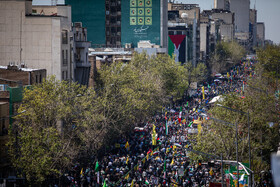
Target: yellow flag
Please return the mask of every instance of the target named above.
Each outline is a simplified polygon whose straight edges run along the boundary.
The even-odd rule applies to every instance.
[[[128,140],[125,145],[125,147],[128,151],[129,149],[129,145]]]
[[[173,151],[177,148],[174,144],[173,149]]]
[[[128,164],[129,158],[130,157],[127,157],[126,164]]]
[[[202,88],[203,100],[205,100],[205,93],[204,86],[202,86]]]
[[[149,157],[149,154],[147,154],[146,158],[148,161]]]
[[[212,166],[209,172],[210,175],[212,176],[214,173],[212,169]]]
[[[80,174],[81,175],[83,175],[83,169],[82,167]]]
[[[156,129],[155,131],[156,127],[153,123],[153,132],[156,132]]]
[[[134,180],[132,180],[130,187],[133,187],[134,183]]]
[[[173,157],[171,164],[169,165],[174,165],[174,159]]]
[[[128,180],[129,176],[129,175],[128,173],[124,179]]]

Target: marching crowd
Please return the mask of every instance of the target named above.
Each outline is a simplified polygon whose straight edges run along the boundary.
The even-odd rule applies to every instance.
[[[190,133],[196,133],[201,130],[201,124],[197,124],[193,121],[200,121],[200,113],[208,110],[210,101],[216,96],[230,92],[242,92],[245,78],[252,75],[250,70],[252,63],[242,64],[233,68],[224,76],[218,75],[212,84],[208,84],[195,90],[195,93],[184,101],[176,104],[172,107],[167,107],[164,112],[156,115],[143,127],[136,128],[130,135],[119,140],[107,150],[102,159],[93,158],[94,161],[86,166],[76,165],[72,170],[65,174],[63,182],[64,186],[147,186],[209,186],[209,182],[221,182],[222,179],[220,169],[220,164],[209,165],[198,162],[192,162],[188,156],[192,149],[192,145],[195,141],[190,138]]]

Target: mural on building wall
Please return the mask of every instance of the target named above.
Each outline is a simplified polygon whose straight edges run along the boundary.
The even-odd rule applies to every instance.
[[[174,55],[175,57],[175,62],[180,62],[184,63],[186,60],[186,35],[169,35],[168,48],[168,53],[170,56]]]
[[[130,0],[130,25],[152,25],[152,0],[146,0],[144,4],[144,0],[138,0],[138,3],[136,3],[136,0]]]
[[[153,43],[160,45],[160,0],[122,0],[122,37],[122,44],[131,43],[135,47],[137,47],[137,43],[141,40],[149,40]]]

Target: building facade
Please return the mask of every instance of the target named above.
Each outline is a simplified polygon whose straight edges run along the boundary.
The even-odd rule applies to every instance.
[[[250,7],[250,0],[230,0],[230,11],[234,13],[235,19],[235,32],[240,33],[249,33],[249,25]]]
[[[25,63],[29,68],[40,69],[47,69],[47,75],[55,75],[58,80],[68,80],[73,78],[73,70],[72,65],[70,62],[70,50],[71,20],[71,6],[32,6],[32,0],[8,0],[10,1],[0,0],[0,64],[5,66],[11,63],[18,64]]]
[[[88,38],[92,43],[92,48],[104,48],[108,47],[113,48],[118,48],[128,46],[133,48],[137,47],[137,43],[142,40],[149,40],[157,45],[159,45],[163,48],[167,48],[167,1],[163,0],[138,0],[140,1],[132,0],[105,0],[90,2],[84,0],[80,1],[72,0],[66,0],[66,4],[73,6],[72,12],[74,22],[83,22],[84,26],[88,28]]]
[[[20,85],[26,86],[24,85],[30,85],[42,83],[45,78],[46,80],[46,70],[44,69],[33,69],[27,68],[22,64],[17,66],[17,65],[10,64],[12,65],[4,66],[0,66],[0,84],[5,84],[10,86],[13,87]]]
[[[73,33],[73,41],[74,39],[73,46],[73,57],[69,60],[73,61],[74,71],[74,81],[87,86],[88,84],[90,71],[90,67],[91,65],[88,58],[88,49],[90,48],[91,44],[91,43],[87,41],[87,28],[83,27],[81,22],[75,22],[72,27]]]
[[[262,22],[258,22],[257,25],[257,31],[256,35],[257,41],[257,46],[260,47],[264,47],[265,37],[265,24]]]

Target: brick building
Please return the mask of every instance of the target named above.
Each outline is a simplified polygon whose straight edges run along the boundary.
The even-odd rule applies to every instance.
[[[4,84],[8,85],[12,87],[19,85],[19,84],[24,85],[32,85],[37,83],[41,83],[46,77],[46,70],[44,69],[31,69],[27,68],[23,65],[18,66],[14,65],[10,65],[6,66],[0,66],[0,84]]]

